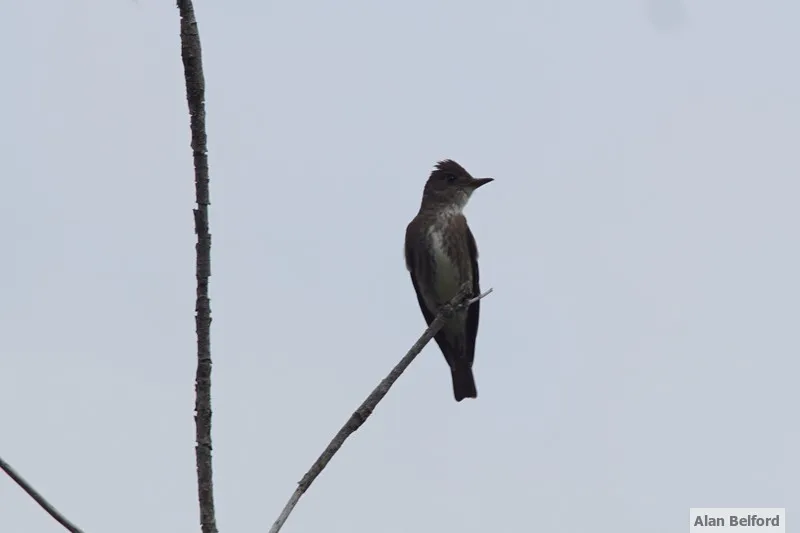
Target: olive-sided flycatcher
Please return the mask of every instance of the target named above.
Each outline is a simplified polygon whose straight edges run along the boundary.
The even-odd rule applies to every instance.
[[[430,326],[440,308],[454,297],[464,283],[471,283],[473,297],[480,295],[477,245],[462,212],[474,190],[492,181],[492,178],[474,179],[461,165],[449,159],[437,163],[424,188],[421,206],[417,215],[407,227],[405,241],[405,259],[423,316]],[[447,322],[435,338],[451,370],[455,401],[478,397],[472,371],[480,308],[479,300]]]

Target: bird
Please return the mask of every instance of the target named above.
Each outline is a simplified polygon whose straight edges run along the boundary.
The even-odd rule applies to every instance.
[[[475,178],[458,163],[448,158],[436,163],[424,187],[421,204],[418,213],[406,228],[404,253],[406,265],[424,318],[430,327],[441,307],[452,299],[466,282],[471,285],[471,297],[477,297],[480,293],[477,245],[463,212],[473,192],[480,187],[491,182],[494,178]],[[466,398],[477,398],[477,390],[472,369],[480,314],[480,300],[475,302],[449,319],[434,337],[450,369],[455,400],[459,402]]]

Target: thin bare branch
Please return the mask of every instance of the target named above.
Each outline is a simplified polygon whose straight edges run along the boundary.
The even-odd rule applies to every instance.
[[[0,468],[30,496],[53,518],[72,533],[84,533],[81,529],[71,522],[58,511],[40,494],[18,473],[6,462],[0,457]]]
[[[196,462],[201,526],[203,533],[217,533],[213,489],[211,422],[211,375],[212,363],[210,351],[210,331],[211,317],[208,290],[210,271],[210,255],[211,239],[208,220],[209,190],[209,174],[207,154],[207,138],[205,120],[205,87],[200,40],[192,0],[177,0],[180,17],[180,35],[188,106],[190,114],[191,142],[194,163],[196,199],[197,207],[194,211],[195,231],[197,235],[196,254],[196,278],[197,282],[196,299],[197,366],[195,385]]]
[[[467,305],[468,306],[484,298],[493,292],[493,288],[489,288],[488,290],[481,294],[475,297],[468,300]]]
[[[302,479],[277,519],[268,533],[278,533],[302,496],[340,448],[348,437],[361,427],[400,376],[428,343],[439,331],[447,320],[456,312],[469,306],[491,293],[491,289],[476,297],[469,299],[471,289],[469,284],[464,284],[457,295],[446,305],[442,308],[430,325],[402,359],[368,396],[339,431]]]

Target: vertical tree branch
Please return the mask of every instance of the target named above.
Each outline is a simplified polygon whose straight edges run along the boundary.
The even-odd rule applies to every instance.
[[[207,154],[207,139],[205,123],[205,87],[200,40],[192,0],[176,0],[181,20],[180,31],[187,100],[190,114],[191,143],[195,173],[195,183],[197,207],[194,211],[195,231],[197,235],[196,254],[196,277],[197,283],[196,304],[197,366],[195,385],[196,462],[201,526],[203,533],[217,533],[213,492],[211,421],[211,378],[210,330],[211,318],[208,291],[210,272],[210,253],[211,239],[208,222],[209,188],[209,178]]]

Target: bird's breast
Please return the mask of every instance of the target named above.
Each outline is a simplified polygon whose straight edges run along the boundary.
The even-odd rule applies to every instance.
[[[448,243],[444,228],[433,226],[429,232],[430,246],[434,267],[435,291],[439,305],[445,303],[454,297],[458,291],[462,282],[460,278],[460,272],[455,263],[453,256],[454,251]]]

